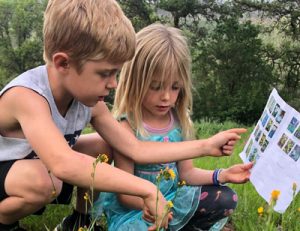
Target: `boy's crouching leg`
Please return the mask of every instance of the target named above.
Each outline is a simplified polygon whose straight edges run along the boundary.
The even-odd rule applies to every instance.
[[[41,160],[36,159],[34,160],[18,160],[12,165],[6,176],[4,186],[7,197],[0,202],[0,223],[5,224],[10,224],[36,212],[47,204],[54,200],[56,196],[60,193],[62,186],[62,182],[48,172]]]

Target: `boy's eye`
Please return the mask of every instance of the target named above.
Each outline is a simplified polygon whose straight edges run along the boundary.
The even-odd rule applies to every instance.
[[[118,69],[112,69],[114,70],[104,71],[98,72],[99,75],[104,78],[114,76],[112,75],[117,75],[119,71]]]
[[[99,72],[99,75],[102,77],[110,77],[111,76],[111,72],[107,71],[108,72]]]

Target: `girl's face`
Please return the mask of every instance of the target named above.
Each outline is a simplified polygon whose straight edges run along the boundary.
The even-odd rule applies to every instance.
[[[160,118],[165,118],[172,107],[174,107],[178,97],[180,91],[182,87],[182,83],[179,80],[179,78],[174,78],[170,81],[166,81],[162,82],[161,80],[154,78],[151,83],[142,103],[142,110],[144,118],[150,116]]]

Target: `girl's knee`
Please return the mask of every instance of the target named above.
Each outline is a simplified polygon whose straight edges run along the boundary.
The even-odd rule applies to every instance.
[[[229,212],[227,213],[232,213],[235,208],[236,208],[238,200],[238,197],[235,191],[230,188],[226,186],[222,186],[221,188],[220,186],[220,200],[219,198],[220,207],[223,207],[225,211],[226,210]]]

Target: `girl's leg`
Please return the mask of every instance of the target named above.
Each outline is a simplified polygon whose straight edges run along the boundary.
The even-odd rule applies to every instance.
[[[199,206],[193,217],[191,218],[189,222],[184,228],[185,231],[197,230],[201,229],[202,230],[209,230],[212,225],[218,221],[232,214],[237,205],[237,194],[233,190],[226,186],[220,186],[208,185],[206,186],[202,186],[201,194],[200,199]]]

